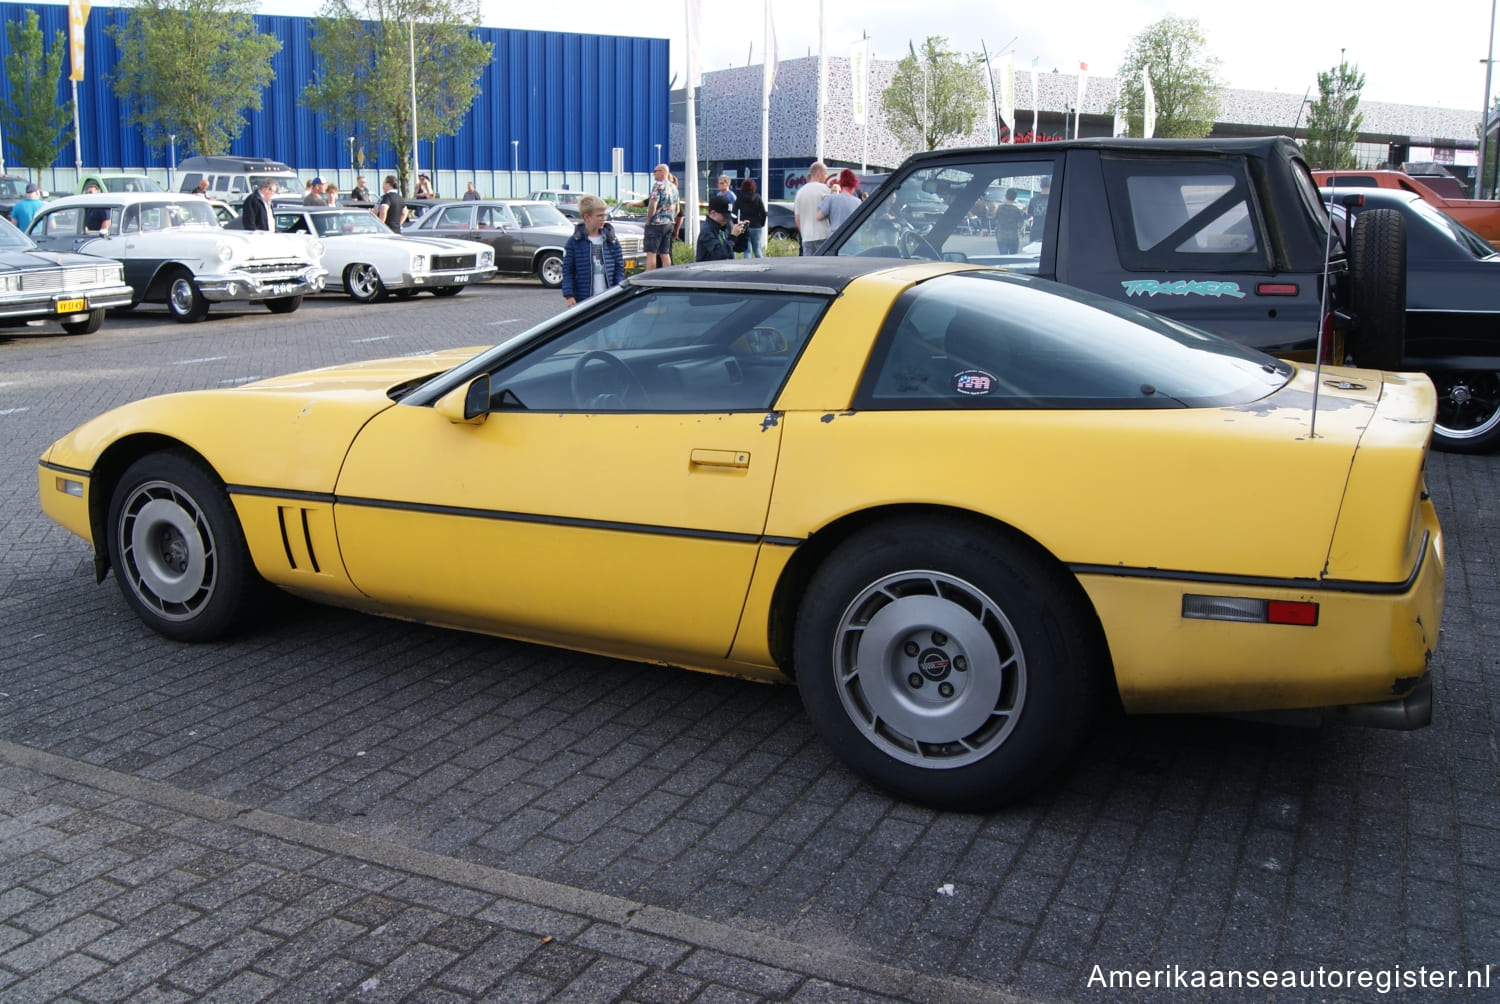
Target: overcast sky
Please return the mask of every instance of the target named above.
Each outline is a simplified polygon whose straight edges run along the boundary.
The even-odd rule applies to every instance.
[[[1075,72],[1079,60],[1089,63],[1090,73],[1114,74],[1133,35],[1168,13],[1198,19],[1229,86],[1299,93],[1316,86],[1316,73],[1337,66],[1341,46],[1366,77],[1364,99],[1473,109],[1477,118],[1481,106],[1492,6],[1479,0],[1447,0],[1420,16],[1377,15],[1375,5],[1316,5],[1300,0],[1183,0],[1053,0],[1008,4],[969,0],[863,0],[824,4],[824,32],[829,55],[847,55],[849,45],[868,32],[877,58],[900,58],[911,40],[942,34],[957,48],[978,50],[981,39],[994,54],[1013,49],[1018,68],[1028,69],[1036,56],[1043,71]],[[622,0],[573,0],[559,4],[483,0],[483,23],[489,26],[671,38],[673,70],[680,85],[684,76],[685,3],[681,0],[645,3]],[[760,2],[703,2],[700,67],[704,71],[763,62],[764,8]],[[819,5],[813,0],[770,0],[781,59],[817,54]]]
[[[867,32],[877,58],[898,58],[926,35],[944,35],[955,48],[978,50],[982,39],[993,55],[1013,50],[1017,67],[1028,70],[1035,56],[1042,70],[1072,73],[1083,60],[1094,74],[1113,75],[1134,35],[1168,13],[1199,20],[1228,86],[1301,94],[1316,86],[1316,74],[1338,65],[1341,50],[1365,75],[1364,99],[1473,110],[1477,121],[1485,88],[1485,66],[1494,0],[1447,0],[1422,15],[1377,14],[1373,5],[1315,5],[1302,0],[1048,0],[1011,4],[969,0],[864,0],[824,4],[824,32],[829,55],[847,55],[849,46]],[[564,3],[482,0],[482,24],[495,27],[670,38],[672,71],[680,86],[685,76],[685,0],[570,0]],[[764,14],[763,3],[702,0],[700,69],[706,71],[763,62]],[[781,59],[817,53],[819,33],[817,0],[771,0]],[[321,3],[316,0],[260,0],[266,13],[311,15]],[[1499,75],[1490,90],[1500,90]]]

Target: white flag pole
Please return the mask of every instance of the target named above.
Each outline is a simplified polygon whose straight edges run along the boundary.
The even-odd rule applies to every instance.
[[[826,71],[827,57],[824,24],[824,0],[819,0],[818,27],[819,50],[816,119],[816,159],[820,162],[824,161],[825,147],[825,132],[824,119],[827,102],[827,76]]]
[[[769,184],[769,115],[771,94],[777,69],[777,54],[771,0],[765,0],[765,56],[763,68],[761,178],[759,186],[762,200],[767,200],[771,196]]]
[[[683,185],[680,191],[684,205],[684,239],[695,246],[699,225],[698,196],[697,124],[695,90],[697,85],[699,28],[698,21],[698,0],[686,0],[687,56],[685,155]]]

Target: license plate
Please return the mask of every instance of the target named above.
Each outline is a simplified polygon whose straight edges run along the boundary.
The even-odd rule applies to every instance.
[[[56,312],[60,314],[67,314],[85,312],[88,308],[86,299],[70,299],[68,300],[59,300],[56,304]]]
[[[465,283],[469,281],[469,275],[465,274],[458,274],[452,277],[455,283]]]
[[[633,260],[628,260],[625,264],[625,272],[632,272],[638,269],[638,263]]]

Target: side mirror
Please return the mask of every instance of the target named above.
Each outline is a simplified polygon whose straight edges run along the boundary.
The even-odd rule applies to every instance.
[[[435,411],[455,424],[482,424],[488,415],[490,406],[490,379],[488,374],[482,374],[468,383],[449,392],[435,402]]]

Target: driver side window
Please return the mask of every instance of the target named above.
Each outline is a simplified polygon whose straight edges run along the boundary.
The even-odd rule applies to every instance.
[[[769,409],[828,301],[822,296],[728,291],[652,290],[639,295],[614,297],[615,308],[591,318],[491,375],[492,408],[496,410],[713,413]]]

